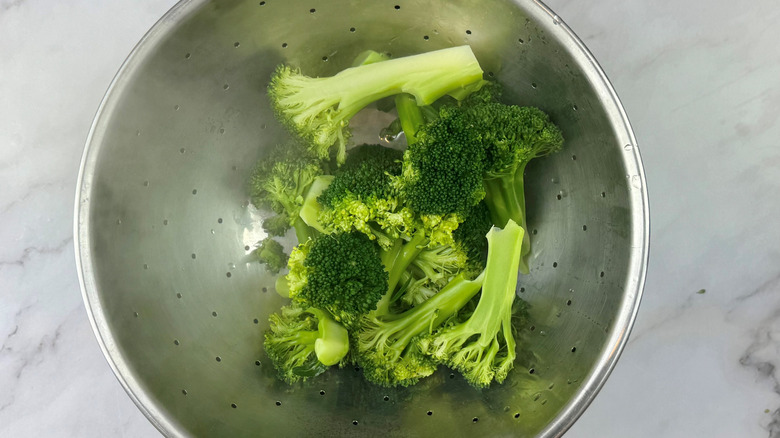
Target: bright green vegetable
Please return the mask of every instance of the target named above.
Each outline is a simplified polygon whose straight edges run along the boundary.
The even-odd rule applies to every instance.
[[[502,227],[510,218],[525,228],[526,222],[523,175],[527,164],[531,159],[547,155],[560,149],[563,139],[560,129],[550,121],[549,116],[537,108],[506,105],[492,100],[497,93],[496,87],[491,85],[460,103],[441,107],[438,119],[418,127],[414,135],[416,141],[410,144],[404,156],[403,173],[395,181],[414,211],[435,214],[454,212],[463,217],[467,216],[467,211],[484,198],[494,224]],[[405,117],[418,120],[413,108],[399,106],[399,117],[403,125]],[[524,258],[530,251],[530,238],[526,235],[522,252]],[[521,272],[528,273],[528,266],[523,258]]]
[[[344,70],[332,77],[316,78],[305,76],[298,70],[286,65],[280,65],[273,74],[269,87],[269,96],[279,118],[290,130],[309,144],[316,155],[322,158],[329,158],[331,148],[335,145],[337,161],[342,164],[346,157],[346,145],[350,136],[349,121],[355,114],[369,104],[382,98],[401,93],[413,94],[419,105],[426,105],[447,94],[482,80],[483,72],[469,46],[461,46],[421,54],[362,65]]]
[[[264,222],[264,227],[273,235],[280,235],[293,226],[300,243],[313,236],[313,231],[300,219],[299,214],[307,191],[316,178],[324,173],[325,169],[323,163],[317,158],[310,154],[304,146],[296,141],[274,147],[269,155],[260,160],[254,169],[250,179],[249,188],[252,203],[259,208],[268,208],[274,211],[277,215]]]
[[[265,336],[264,348],[281,379],[290,384],[321,374],[329,367],[337,364],[343,360],[349,349],[349,337],[346,329],[330,317],[328,313],[315,308],[305,308],[293,305],[282,307],[279,313],[272,314],[269,318],[270,327]]]
[[[476,385],[486,386],[497,374],[496,370],[490,373],[481,369],[478,373],[474,373],[466,360],[455,356],[453,350],[442,344],[449,340],[450,333],[469,333],[459,345],[465,344],[471,336],[479,336],[472,357],[492,357],[490,352],[486,346],[481,353],[476,350],[482,345],[481,339],[497,338],[498,334],[493,331],[494,325],[500,329],[511,323],[512,305],[514,299],[520,248],[522,244],[522,229],[511,221],[505,230],[494,228],[487,234],[488,246],[488,260],[486,269],[475,280],[469,280],[462,274],[457,276],[438,292],[409,310],[398,315],[367,315],[361,324],[358,339],[356,357],[367,379],[382,386],[409,385],[432,373],[438,363],[443,362],[463,372],[467,379]],[[476,308],[465,324],[466,328],[459,330],[458,325],[435,331],[438,327],[454,318],[481,289],[482,293]],[[503,334],[502,343],[496,342],[496,346],[514,351],[514,342],[511,332]]]
[[[548,115],[537,108],[506,105],[499,103],[485,103],[470,107],[466,110],[469,118],[482,137],[482,141],[487,153],[485,177],[486,203],[491,212],[493,222],[501,227],[510,219],[526,229],[526,213],[524,189],[524,174],[526,166],[532,159],[548,155],[561,149],[563,139],[560,129],[552,123]],[[524,241],[522,254],[524,258],[530,251],[530,240],[527,233]],[[528,268],[523,260],[523,272],[527,274]]]
[[[353,66],[330,78],[311,78],[286,65],[276,68],[268,92],[278,116],[299,140],[286,149],[278,148],[255,169],[251,184],[252,202],[277,213],[263,223],[270,235],[281,235],[293,226],[300,241],[287,260],[288,274],[277,280],[276,291],[293,302],[271,317],[264,347],[283,380],[292,383],[315,375],[336,364],[359,364],[368,380],[382,386],[408,386],[433,373],[440,364],[460,371],[478,389],[505,380],[517,355],[513,320],[526,309],[515,293],[519,272],[528,272],[524,259],[531,247],[525,230],[524,169],[531,159],[557,151],[563,140],[559,130],[540,109],[499,104],[500,86],[481,79],[482,71],[469,47],[464,46],[398,59],[371,50],[359,54]],[[384,109],[394,101],[398,116],[391,133],[405,132],[407,148],[403,151],[377,145],[362,145],[346,151],[351,117],[371,102]],[[286,255],[271,237],[260,242],[254,254],[276,273],[283,266]]]
[[[434,333],[421,339],[418,346],[423,353],[461,372],[470,383],[477,387],[485,387],[494,381],[501,383],[513,367],[516,345],[512,329],[512,310],[516,295],[517,278],[520,259],[520,250],[524,233],[524,229],[510,219],[503,230],[493,227],[487,236],[488,244],[487,264],[484,272],[475,282],[481,279],[481,292],[478,303],[472,314],[465,321],[448,324]],[[444,290],[432,299],[442,294]]]
[[[379,248],[364,235],[357,233],[340,233],[321,236],[298,245],[291,254],[288,266],[290,271],[287,276],[290,298],[302,306],[309,306],[328,311],[335,320],[351,328],[363,314],[376,309],[377,303],[387,291],[388,283],[388,276],[380,257]]]
[[[288,256],[284,251],[282,245],[271,237],[268,237],[258,242],[253,254],[261,264],[264,264],[270,272],[277,273],[287,265]]]
[[[383,249],[388,249],[395,239],[399,238],[413,226],[413,213],[403,205],[403,200],[398,197],[391,186],[391,176],[400,173],[402,152],[377,145],[361,145],[351,150],[344,164],[334,174],[333,180],[317,199],[321,206],[318,221],[327,232],[341,232],[358,231],[377,241]]]

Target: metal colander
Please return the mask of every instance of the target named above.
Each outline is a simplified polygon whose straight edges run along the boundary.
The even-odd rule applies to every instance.
[[[111,366],[132,399],[162,433],[172,436],[558,436],[577,419],[606,379],[626,341],[641,295],[647,258],[648,210],[641,162],[626,115],[605,76],[578,38],[539,1],[295,0],[214,1],[194,0],[178,3],[141,41],[117,75],[98,111],[84,154],[76,203],[77,254],[85,300],[97,337]],[[255,159],[286,136],[270,110],[264,88],[276,64],[287,62],[312,75],[329,76],[348,66],[360,51],[371,49],[401,56],[470,43],[486,73],[505,84],[505,101],[539,107],[550,113],[567,138],[563,152],[528,165],[526,180],[529,231],[532,237],[531,274],[521,277],[517,293],[530,304],[530,321],[520,329],[517,365],[505,383],[478,391],[445,367],[413,387],[386,389],[364,382],[359,369],[334,369],[305,383],[292,386],[279,382],[261,346],[268,315],[285,302],[274,291],[274,277],[247,257],[262,234],[262,213],[250,207],[244,186]],[[383,115],[367,111],[355,125],[368,127],[355,135],[377,143]]]

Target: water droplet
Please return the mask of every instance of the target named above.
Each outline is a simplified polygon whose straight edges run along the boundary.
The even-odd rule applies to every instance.
[[[556,184],[557,184],[559,183],[559,179],[557,177],[553,177],[550,179],[551,183]]]
[[[630,144],[626,144],[624,147],[624,150],[627,151],[631,151],[633,148],[634,147]]]
[[[557,15],[553,17],[553,24],[555,25],[559,25],[561,22],[560,18]]]
[[[642,183],[640,178],[638,175],[634,175],[630,177],[631,182],[631,186],[636,189],[641,189],[642,187]]]
[[[215,230],[213,229],[209,230],[211,231],[211,234],[215,234]]]
[[[228,266],[231,269],[236,269],[236,265],[233,263],[229,263]]]

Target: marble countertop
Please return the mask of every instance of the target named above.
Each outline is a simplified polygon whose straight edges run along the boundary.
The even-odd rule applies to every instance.
[[[773,0],[760,0],[739,4],[724,0],[669,2],[630,0],[548,0],[548,4],[580,35],[610,76],[632,120],[641,147],[650,191],[652,219],[651,259],[642,306],[627,348],[603,390],[567,437],[780,437],[780,227],[776,226],[780,211],[780,66],[780,10]],[[126,395],[101,354],[83,306],[73,253],[72,214],[78,167],[89,126],[102,95],[122,61],[146,30],[175,2],[171,0],[58,1],[0,0],[0,224],[0,418],[0,436],[153,437],[159,434]]]

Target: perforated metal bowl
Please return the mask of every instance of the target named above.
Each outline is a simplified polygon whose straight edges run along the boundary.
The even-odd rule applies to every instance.
[[[96,334],[111,367],[132,399],[162,433],[173,436],[558,436],[585,410],[607,377],[626,342],[641,296],[648,249],[648,208],[642,167],[629,122],[610,84],[587,49],[553,13],[538,1],[466,0],[416,1],[255,0],[214,2],[195,0],[178,3],[141,41],[120,70],[99,109],[84,154],[76,203],[76,246],[84,297]],[[530,275],[522,276],[518,293],[531,304],[531,321],[522,329],[517,367],[504,384],[478,391],[445,368],[412,388],[384,389],[364,382],[358,369],[333,370],[304,384],[292,386],[277,381],[260,342],[268,314],[283,304],[273,290],[274,278],[246,257],[254,243],[262,237],[261,214],[248,206],[244,185],[254,160],[285,135],[269,109],[264,89],[273,67],[282,62],[294,64],[311,74],[330,75],[346,67],[358,53],[368,48],[399,56],[470,43],[485,70],[505,85],[507,101],[546,109],[561,127],[567,140],[562,153],[532,163],[527,170],[528,221],[533,240]],[[377,141],[378,124],[366,129]]]

